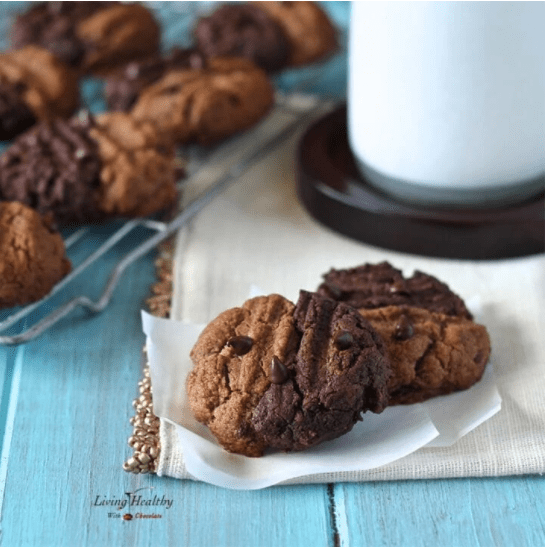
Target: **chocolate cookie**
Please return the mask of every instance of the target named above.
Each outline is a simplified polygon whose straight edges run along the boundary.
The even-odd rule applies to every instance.
[[[490,354],[490,341],[485,327],[460,316],[456,317],[411,307],[390,306],[377,309],[361,309],[360,312],[381,336],[386,344],[393,371],[393,375],[389,381],[389,405],[421,402],[429,398],[450,393],[468,388],[481,379]]]
[[[179,143],[196,142],[203,145],[208,145],[252,126],[268,113],[274,102],[273,88],[265,72],[247,59],[226,57],[209,59],[205,68],[170,70],[159,81],[144,89],[131,112],[135,119],[154,123],[163,134]]]
[[[40,123],[17,139],[0,157],[0,199],[19,201],[36,208],[39,212],[52,214],[59,224],[80,223],[102,220],[109,217],[139,217],[149,215],[172,204],[176,197],[174,174],[174,151],[160,139],[153,125],[134,121],[129,115],[122,113],[103,114],[95,118],[85,113],[68,120],[57,119],[49,123]]]
[[[250,3],[262,10],[272,19],[278,23],[288,40],[290,49],[288,61],[290,65],[297,66],[317,61],[333,53],[337,48],[337,33],[329,18],[317,3],[308,1],[258,1]]]
[[[208,57],[227,56],[237,56],[246,57],[268,72],[272,72],[282,69],[288,62],[290,46],[288,40],[279,24],[258,7],[244,3],[222,5],[210,15],[199,19],[194,30],[197,47]]]
[[[39,300],[50,292],[54,285],[62,279],[71,269],[71,265],[65,254],[64,243],[59,233],[54,230],[50,219],[42,217],[34,210],[18,202],[0,202],[0,308],[22,305]]]
[[[60,59],[82,73],[107,71],[129,61],[158,51],[160,35],[158,25],[149,11],[142,5],[117,2],[47,2],[34,4],[28,11],[17,18],[12,29],[12,42],[16,48],[31,44],[36,44],[48,49]]]
[[[79,105],[79,96],[77,80],[73,72],[45,49],[34,46],[27,46],[22,49],[0,54],[0,140],[11,139],[24,131],[40,120],[48,120],[58,117],[69,117]]]
[[[206,65],[206,58],[195,49],[186,49],[174,48],[167,56],[154,55],[140,61],[134,61],[130,63],[121,70],[115,73],[108,78],[105,85],[105,96],[110,110],[129,111],[136,101],[143,90],[148,86],[159,80],[170,70],[203,69]]]
[[[403,305],[422,308],[435,312],[472,319],[472,315],[467,309],[462,299],[452,292],[447,285],[430,275],[417,271],[409,278],[404,278],[401,271],[394,268],[387,261],[377,264],[365,264],[356,268],[338,270],[332,269],[323,276],[325,282],[320,285],[317,291],[322,295],[344,302],[358,309],[369,309],[394,305]]]
[[[195,365],[187,380],[187,389],[192,410],[197,420],[207,425],[223,447],[229,451],[249,456],[260,456],[268,448],[290,451],[301,450],[335,438],[349,431],[364,411],[382,412],[387,402],[387,383],[390,371],[382,341],[363,317],[346,305],[302,291],[297,306],[278,294],[249,299],[241,307],[225,311],[206,327],[190,354]]]

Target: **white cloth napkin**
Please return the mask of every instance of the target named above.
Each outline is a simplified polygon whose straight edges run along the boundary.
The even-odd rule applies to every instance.
[[[390,463],[372,469],[304,475],[288,482],[324,482],[505,475],[544,473],[545,448],[544,444],[545,286],[544,255],[493,261],[448,260],[411,255],[378,248],[349,239],[324,227],[309,216],[296,197],[294,160],[297,141],[293,137],[243,175],[178,235],[174,271],[173,319],[204,324],[227,308],[244,302],[251,284],[257,284],[267,293],[279,293],[294,301],[300,288],[314,290],[321,281],[321,275],[332,267],[343,268],[387,260],[408,275],[417,269],[431,274],[445,282],[465,300],[478,296],[482,304],[481,323],[485,324],[491,337],[492,347],[491,363],[503,405],[499,413],[450,446],[422,448]],[[161,421],[161,448],[158,473],[179,478],[189,478],[176,429],[169,423]],[[250,141],[240,142],[232,155],[221,157],[219,164],[233,162],[233,157],[255,144],[251,135]],[[269,123],[271,128],[286,122],[274,116]],[[198,183],[205,184],[208,174],[201,174]]]

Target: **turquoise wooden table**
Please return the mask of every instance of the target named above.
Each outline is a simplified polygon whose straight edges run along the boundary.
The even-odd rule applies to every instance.
[[[142,375],[144,338],[139,315],[155,277],[153,264],[155,253],[150,253],[127,269],[109,307],[100,316],[76,311],[36,340],[16,347],[0,347],[0,542],[2,546],[460,546],[544,546],[544,477],[532,476],[279,486],[256,491],[230,491],[201,483],[125,473],[121,466],[131,453],[126,442],[131,432],[132,399],[137,395],[137,384]],[[144,228],[128,237],[51,302],[23,321],[21,327],[78,292],[98,296],[112,267],[148,234]],[[317,91],[343,92],[345,84],[345,67],[339,67],[317,84]],[[327,7],[339,23],[347,26],[348,6],[338,3]],[[75,245],[70,254],[75,264],[86,255],[91,244]],[[107,239],[113,227],[94,228],[93,246]],[[135,519],[122,520],[130,502]],[[293,76],[287,75],[281,84],[290,86]]]

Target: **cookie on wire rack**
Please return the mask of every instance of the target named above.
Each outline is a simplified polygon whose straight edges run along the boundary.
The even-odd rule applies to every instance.
[[[0,308],[22,305],[36,301],[47,295],[52,289],[71,269],[71,263],[66,257],[65,247],[61,236],[55,228],[49,216],[42,216],[31,208],[17,202],[0,202]]]
[[[130,61],[158,51],[160,43],[160,29],[151,12],[141,4],[110,1],[104,2],[57,1],[35,3],[25,12],[17,17],[12,27],[11,36],[14,47],[18,48],[31,44],[39,45],[49,50],[58,58],[76,70],[79,74],[104,73]]]
[[[0,199],[17,201],[31,205],[43,214],[50,213],[60,225],[81,224],[119,217],[144,217],[169,207],[176,201],[177,193],[175,183],[175,160],[173,147],[164,141],[152,124],[136,121],[126,113],[105,113],[94,117],[83,110],[79,115],[67,120],[59,119],[38,124],[17,138],[0,157]]]
[[[30,45],[21,49],[0,53],[0,140],[12,139],[39,121],[53,119],[57,117],[69,117],[79,107],[79,92],[76,76],[71,70],[46,49]]]

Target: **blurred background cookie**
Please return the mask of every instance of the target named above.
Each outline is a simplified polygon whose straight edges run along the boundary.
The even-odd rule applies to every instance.
[[[273,72],[284,68],[289,60],[290,44],[281,26],[263,10],[251,4],[241,2],[221,6],[208,16],[200,18],[197,22],[194,31],[197,48],[209,57],[226,56],[237,56],[246,57],[268,72]]]
[[[50,219],[41,216],[31,208],[16,202],[0,202],[0,308],[17,306],[39,300],[50,292],[54,285],[62,279],[71,269],[71,265],[65,254],[64,243],[59,233],[54,229]]]
[[[174,152],[170,146],[165,144],[151,124],[137,122],[126,114],[120,113],[103,114],[95,118],[84,112],[68,120],[59,119],[41,123],[17,138],[0,157],[0,200],[16,200],[32,206],[42,213],[50,213],[62,225],[102,220],[114,216],[128,217],[149,215],[172,204],[176,199],[174,172]]]
[[[363,309],[359,311],[382,337],[386,345],[393,372],[389,382],[389,405],[421,402],[432,397],[467,389],[480,380],[490,355],[490,341],[485,327],[465,318],[445,315],[414,307],[391,306],[375,309]]]
[[[21,49],[0,54],[0,140],[11,139],[40,120],[48,120],[57,117],[68,117],[77,109],[79,102],[79,93],[77,81],[74,73],[47,50],[36,46],[27,46]]]
[[[329,18],[316,2],[304,1],[258,1],[249,3],[262,10],[272,19],[279,24],[289,42],[290,47],[288,65],[299,66],[317,61],[333,53],[338,47],[336,30]]]
[[[46,2],[34,4],[28,11],[17,17],[12,29],[12,44],[17,48],[30,44],[36,44],[48,49],[60,59],[83,74],[93,72],[105,72],[130,61],[158,51],[160,40],[159,28],[150,11],[141,4],[114,2],[67,2]]]
[[[280,295],[261,296],[246,301],[243,306],[225,311],[205,328],[191,353],[195,367],[188,377],[187,389],[192,410],[197,420],[207,425],[223,447],[229,451],[249,456],[261,456],[267,447],[287,451],[301,450],[338,437],[349,431],[365,411],[381,412],[387,404],[387,385],[390,369],[381,340],[367,321],[352,308],[308,292],[301,292],[297,306]]]
[[[208,145],[253,126],[268,113],[274,102],[273,88],[266,73],[249,60],[242,58],[223,57],[208,59],[204,68],[195,68],[170,70],[159,80],[142,91],[131,112],[136,120],[153,122],[160,131],[177,143],[196,142],[203,145]]]
[[[157,54],[138,61],[133,61],[107,78],[104,91],[107,104],[109,109],[117,111],[129,111],[136,101],[143,90],[148,86],[159,80],[170,70],[203,69],[206,65],[206,59],[201,53],[194,49],[173,48],[169,54],[163,55]]]

